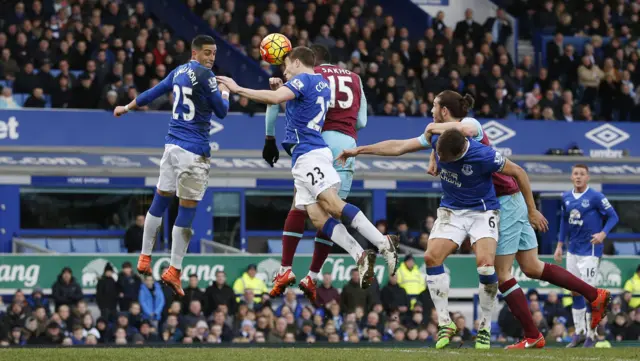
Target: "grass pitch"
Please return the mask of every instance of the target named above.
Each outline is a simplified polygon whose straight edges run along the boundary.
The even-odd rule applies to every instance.
[[[164,360],[173,361],[217,360],[232,361],[263,361],[267,360],[286,361],[390,361],[394,360],[409,361],[428,361],[433,360],[444,361],[468,361],[488,359],[492,361],[522,361],[529,360],[554,361],[597,361],[601,360],[622,361],[640,361],[640,348],[584,349],[572,349],[554,348],[539,350],[530,350],[508,351],[497,349],[478,351],[471,349],[455,349],[437,350],[429,348],[302,348],[186,348],[171,347],[169,348],[67,348],[45,349],[32,348],[10,349],[0,349],[0,360],[8,360],[85,361],[115,360],[120,361],[138,361],[145,360],[160,361]]]

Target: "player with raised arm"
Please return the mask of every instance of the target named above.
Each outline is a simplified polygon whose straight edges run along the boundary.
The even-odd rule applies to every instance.
[[[439,330],[436,348],[440,349],[447,346],[457,328],[450,318],[448,310],[449,276],[445,273],[443,264],[446,258],[457,250],[468,235],[476,255],[476,263],[480,281],[479,290],[480,306],[481,310],[480,325],[475,347],[485,349],[490,347],[490,337],[491,317],[498,289],[498,280],[495,272],[494,263],[500,220],[500,204],[496,196],[492,180],[492,174],[497,173],[507,174],[516,178],[531,208],[530,215],[534,224],[543,229],[547,227],[546,219],[536,210],[528,178],[524,170],[491,148],[487,147],[476,141],[467,139],[464,134],[454,128],[432,138],[430,133],[406,140],[390,140],[345,151],[340,157],[340,161],[362,154],[370,154],[386,156],[395,156],[432,147],[437,153],[437,166],[441,168],[440,177],[442,181],[443,196],[425,254],[428,288],[438,314]],[[432,111],[434,116],[442,110],[437,97]]]
[[[573,190],[562,193],[562,199],[560,235],[554,257],[557,262],[562,262],[563,246],[568,237],[566,268],[569,272],[592,286],[596,287],[600,259],[603,254],[603,241],[619,220],[617,213],[603,194],[589,187],[589,170],[587,165],[577,164],[572,167],[571,179],[573,184]],[[599,312],[600,308],[595,309],[592,302],[588,310],[583,294],[567,287],[572,292],[573,298],[572,312],[575,328],[575,333],[571,342],[567,347],[575,347],[584,341],[584,347],[595,347],[595,330],[602,317]]]
[[[338,156],[342,150],[356,147],[357,131],[365,127],[367,122],[367,104],[360,76],[350,71],[330,64],[330,54],[327,48],[321,45],[312,45],[311,48],[315,55],[315,72],[322,75],[330,84],[331,96],[322,132],[322,136],[332,152],[334,158]],[[296,278],[291,268],[295,252],[298,244],[303,235],[307,216],[304,210],[297,209],[294,202],[285,221],[282,239],[282,251],[281,268],[274,278],[270,297],[282,295],[287,286],[295,284]],[[328,237],[318,230],[315,238],[313,255],[308,274],[299,282],[299,287],[311,302],[315,304],[316,296],[316,280],[324,262],[330,253],[333,244]],[[262,156],[271,166],[278,161],[279,151],[275,141],[275,122],[280,108],[278,104],[268,106],[266,114],[266,138]],[[341,182],[338,194],[343,201],[347,198],[350,191],[355,169],[355,162],[351,159],[346,165],[334,161],[334,167],[340,176]],[[397,236],[390,236],[395,244],[397,244]],[[279,86],[277,82],[273,82],[274,87]]]
[[[305,209],[314,226],[323,232],[327,237],[347,251],[357,263],[361,279],[361,286],[366,289],[373,281],[373,270],[376,254],[371,251],[365,251],[347,231],[346,227],[336,220],[342,217],[377,248],[387,261],[390,273],[394,273],[398,260],[397,251],[389,237],[382,235],[355,205],[346,203],[339,197],[337,189],[340,184],[340,178],[333,166],[333,155],[321,134],[325,116],[331,100],[330,83],[321,75],[314,73],[315,56],[313,51],[306,47],[297,47],[286,55],[284,76],[290,80],[280,87],[281,80],[273,78],[269,80],[276,90],[256,90],[239,87],[232,78],[217,76],[220,83],[227,85],[230,91],[258,102],[269,104],[278,104],[286,102],[284,148],[292,157],[292,172],[296,192],[295,197],[295,206],[299,209]]]
[[[143,243],[137,266],[138,272],[151,275],[151,255],[158,232],[162,224],[162,216],[176,193],[180,200],[178,212],[172,232],[172,244],[170,266],[161,278],[179,296],[184,296],[180,278],[183,260],[192,234],[191,227],[198,203],[202,199],[208,184],[210,161],[209,130],[212,113],[221,120],[226,116],[229,105],[229,92],[226,86],[219,85],[212,71],[217,49],[214,39],[206,35],[198,35],[193,40],[191,46],[192,57],[191,61],[176,68],[156,86],[144,92],[126,106],[117,106],[114,111],[114,116],[118,117],[147,104],[165,93],[173,91],[174,99],[172,115],[169,125],[169,130],[165,140],[165,149],[160,164],[160,174],[153,200],[145,220],[143,235]]]
[[[597,302],[601,317],[606,308],[601,305],[607,298],[606,290],[597,290],[581,281],[558,266],[541,262],[537,256],[537,241],[529,220],[530,206],[525,201],[515,179],[500,173],[493,173],[493,181],[497,196],[501,204],[500,215],[499,237],[495,260],[500,290],[514,315],[522,323],[525,333],[524,340],[506,348],[539,348],[544,346],[544,340],[540,335],[532,319],[525,296],[511,273],[514,254],[524,273],[530,278],[541,279],[559,286],[576,290],[598,300]],[[444,91],[435,98],[433,111],[434,121],[427,126],[426,134],[439,134],[448,129],[455,128],[462,131],[464,135],[479,141],[484,145],[491,146],[478,121],[473,118],[466,117],[468,110],[473,104],[473,99],[469,96],[463,97],[454,91]],[[417,144],[413,141],[405,141],[405,148],[399,148],[391,155],[399,155],[419,150],[411,147]],[[429,173],[434,176],[438,175],[435,155],[432,151]],[[397,147],[403,145],[398,143]]]

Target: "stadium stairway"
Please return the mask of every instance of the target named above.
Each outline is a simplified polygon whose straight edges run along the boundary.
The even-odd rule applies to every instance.
[[[426,30],[431,26],[432,19],[430,15],[419,6],[410,0],[376,0],[382,7],[385,15],[391,15],[394,19],[394,24],[399,27],[407,27],[410,36],[412,40],[422,39]]]
[[[237,83],[243,86],[261,89],[268,89],[268,74],[260,68],[259,64],[236,49],[230,44],[219,34],[208,26],[203,19],[199,17],[188,9],[184,2],[180,0],[144,0],[146,9],[152,13],[161,22],[170,26],[176,35],[188,41],[199,34],[205,34],[214,37],[217,47],[216,66],[235,79]],[[188,24],[192,26],[184,26]]]

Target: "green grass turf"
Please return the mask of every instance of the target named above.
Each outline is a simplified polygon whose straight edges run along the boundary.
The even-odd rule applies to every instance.
[[[0,360],[6,360],[97,361],[101,360],[134,361],[159,361],[163,360],[178,361],[213,360],[236,361],[263,361],[267,360],[288,361],[392,361],[396,360],[407,361],[427,361],[431,360],[448,361],[469,361],[490,359],[492,361],[521,361],[530,360],[551,361],[555,360],[566,361],[598,361],[602,360],[621,361],[640,361],[640,348],[584,349],[569,349],[557,348],[553,349],[507,351],[499,349],[484,351],[477,351],[473,349],[452,349],[440,350],[421,348],[298,348],[216,348],[82,348],[74,349],[70,348],[44,349],[29,348],[7,349],[0,349]]]

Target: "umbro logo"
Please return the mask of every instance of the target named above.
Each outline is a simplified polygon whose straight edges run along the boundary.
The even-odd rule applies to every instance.
[[[585,137],[590,140],[605,148],[609,149],[625,141],[630,138],[630,135],[626,132],[610,124],[605,124],[593,129],[585,134]]]
[[[510,128],[499,123],[499,122],[493,120],[486,123],[482,126],[484,131],[492,145],[496,145],[505,141],[515,136],[516,132]]]

